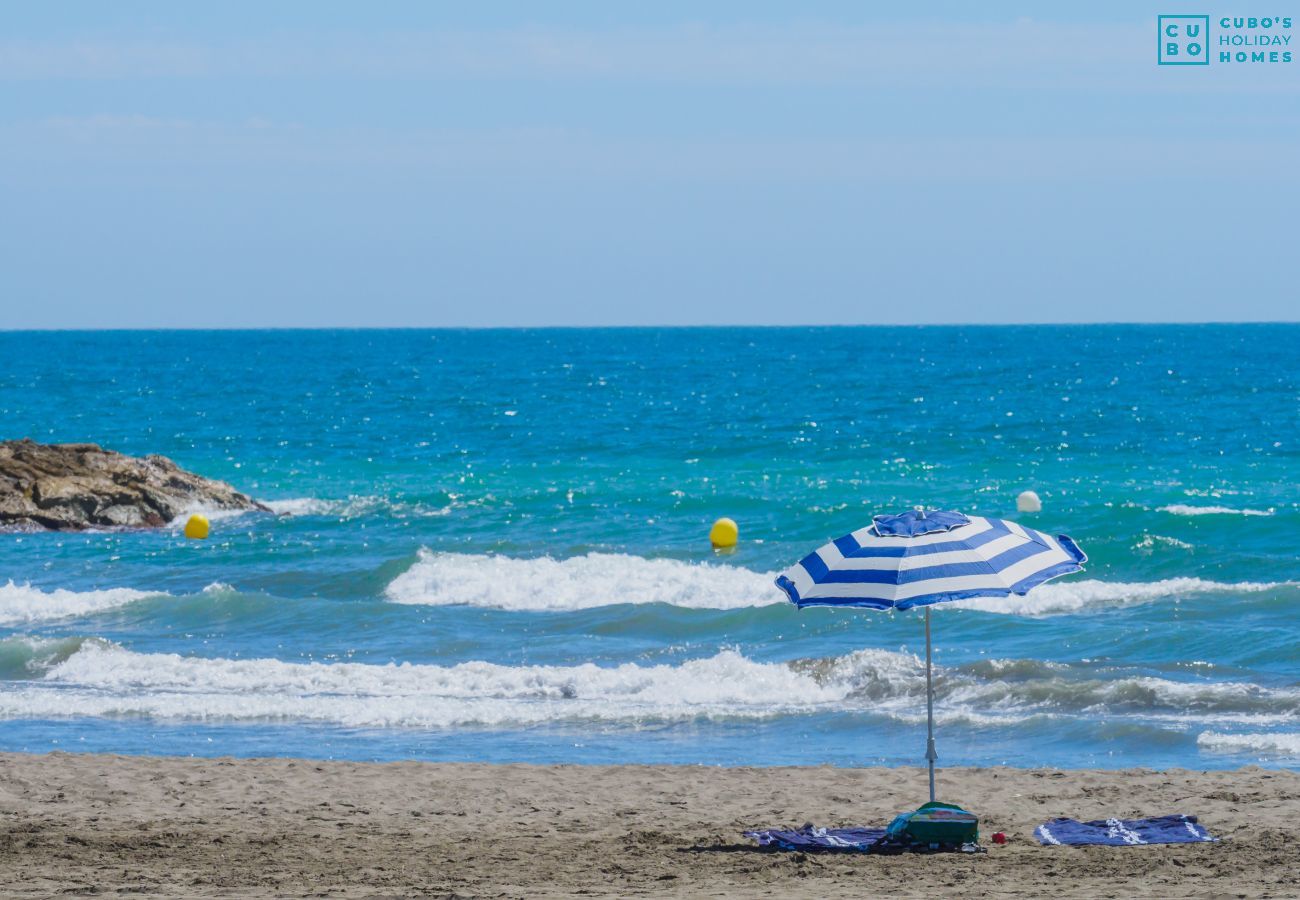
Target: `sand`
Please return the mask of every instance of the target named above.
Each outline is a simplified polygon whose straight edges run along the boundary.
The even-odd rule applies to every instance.
[[[1296,897],[1300,889],[1300,773],[1252,768],[1226,772],[954,769],[941,773],[941,797],[961,801],[982,816],[987,855],[832,856],[761,852],[740,835],[749,826],[880,823],[923,798],[924,775],[911,769],[609,767],[337,762],[7,754],[0,757],[0,892],[12,896],[124,893],[170,896],[427,896],[494,897],[627,896],[800,897],[876,896],[985,897]],[[1175,813],[1196,814],[1223,843],[1137,848],[1041,848],[1031,837],[1032,826],[1059,814],[1087,818]],[[986,836],[999,829],[1011,836],[1006,846],[991,845]]]

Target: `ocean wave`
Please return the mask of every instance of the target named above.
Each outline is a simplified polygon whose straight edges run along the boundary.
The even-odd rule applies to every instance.
[[[935,670],[936,709],[949,718],[977,715],[984,717],[1065,714],[1150,717],[1155,719],[1271,723],[1300,719],[1300,690],[1271,688],[1240,681],[1177,681],[1145,675],[1117,673],[1110,677],[1099,677],[1093,668],[1035,659],[986,659]],[[905,654],[868,650],[821,662],[826,682],[849,686],[849,698],[870,702],[870,709],[907,721],[924,720],[925,679],[922,660]]]
[[[1292,586],[1292,582],[1219,582],[1190,577],[1183,577],[1150,582],[1108,582],[1097,580],[1061,581],[1044,584],[1023,595],[957,601],[951,605],[993,613],[1033,616],[1048,616],[1074,613],[1094,608],[1134,605],[1209,593],[1245,594],[1263,592]]]
[[[278,515],[286,516],[328,515],[338,507],[337,502],[312,498],[289,498],[263,501],[265,505]]]
[[[745,719],[811,711],[833,705],[847,694],[845,686],[824,684],[785,665],[756,663],[731,650],[675,666],[508,666],[476,661],[450,666],[404,664],[298,663],[267,659],[210,659],[132,652],[116,645],[88,642],[78,651],[49,669],[39,681],[0,692],[0,717],[130,716],[189,719],[316,721],[352,727],[448,727],[462,725],[529,725],[561,721],[649,722],[709,718]]]
[[[415,501],[397,500],[377,495],[355,495],[342,499],[325,499],[309,497],[287,498],[260,501],[276,515],[286,517],[321,516],[346,519],[382,514],[396,518],[432,518],[446,516],[460,506],[479,505],[480,501],[463,502],[454,496],[444,505]],[[182,530],[190,515],[200,514],[214,522],[239,518],[256,511],[224,509],[194,504],[169,522],[167,527],[174,531]]]
[[[748,720],[844,711],[914,723],[925,719],[925,678],[922,660],[909,654],[872,648],[833,658],[761,663],[732,650],[675,664],[596,666],[507,665],[478,661],[454,665],[291,662],[274,659],[225,659],[136,652],[98,638],[60,644],[33,640],[26,651],[14,637],[0,651],[12,658],[9,679],[0,693],[0,717],[145,716],[168,719],[297,720],[361,727],[525,726],[563,722],[600,722],[632,725],[693,720]],[[1300,692],[1239,682],[1179,682],[1134,674],[1099,679],[1093,670],[1031,660],[1001,660],[938,668],[935,680],[937,722],[975,725],[1008,724],[1036,717],[1076,716],[1202,724],[1231,723],[1267,726],[1300,721]]]
[[[0,626],[10,627],[54,620],[73,618],[125,605],[152,596],[163,596],[162,592],[149,592],[127,588],[81,591],[59,589],[43,591],[28,584],[19,585],[11,581],[0,588]]]
[[[422,548],[415,563],[386,587],[385,596],[396,603],[428,605],[465,605],[524,611],[578,610],[618,604],[664,603],[687,608],[730,609],[769,605],[786,601],[772,581],[773,576],[738,567],[598,553],[558,561],[548,557],[532,559],[433,552]]]
[[[1220,506],[1208,506],[1202,507],[1179,504],[1174,504],[1166,506],[1159,507],[1157,511],[1166,512],[1174,515],[1187,516],[1218,515],[1263,516],[1272,516],[1275,512],[1271,508],[1267,510],[1242,509]]]
[[[263,501],[265,505],[278,515],[290,517],[313,516],[325,516],[348,519],[383,513],[396,518],[434,518],[448,515],[462,503],[452,494],[445,506],[418,501],[395,500],[387,497],[375,495],[354,495],[344,499],[291,498]],[[462,505],[475,505],[472,501]]]
[[[1266,755],[1300,757],[1300,733],[1263,733],[1229,734],[1207,731],[1198,735],[1197,742],[1198,746],[1211,751],[1234,753],[1261,753]]]
[[[29,679],[39,677],[52,668],[68,659],[81,648],[87,639],[78,637],[44,639],[27,637],[10,637],[0,639],[0,680]]]
[[[1142,539],[1133,545],[1133,549],[1149,555],[1158,547],[1169,547],[1184,550],[1194,550],[1194,545],[1173,537],[1162,535],[1145,534]]]
[[[386,586],[385,597],[396,603],[424,605],[465,605],[517,611],[568,611],[620,604],[660,603],[695,609],[737,609],[786,603],[785,597],[773,584],[774,573],[761,573],[740,567],[600,553],[560,560],[547,557],[532,559],[436,552],[423,548],[414,564]],[[1064,615],[1095,608],[1144,603],[1207,593],[1245,594],[1276,589],[1291,583],[1226,583],[1193,578],[1175,578],[1152,582],[1061,581],[1042,585],[1023,596],[972,599],[944,605],[990,613],[1029,616]]]

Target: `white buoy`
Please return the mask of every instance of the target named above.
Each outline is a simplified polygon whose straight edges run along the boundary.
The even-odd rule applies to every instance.
[[[1017,496],[1016,505],[1018,511],[1024,513],[1036,513],[1041,511],[1042,505],[1039,495],[1030,489],[1022,492]]]

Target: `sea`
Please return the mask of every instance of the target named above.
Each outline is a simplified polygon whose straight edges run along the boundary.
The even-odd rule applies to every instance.
[[[0,750],[498,762],[868,766],[923,765],[925,714],[923,613],[792,607],[772,578],[824,542],[870,523],[872,516],[922,506],[1004,518],[1075,539],[1090,557],[1085,570],[1019,595],[933,607],[938,765],[1089,767],[1300,767],[1300,325],[1251,325],[0,332],[0,437],[97,444],[132,455],[157,453],[264,500],[275,513],[212,514],[208,540],[186,540],[179,520],[166,529],[0,534]],[[708,530],[723,515],[740,526],[735,552],[714,552]],[[1016,496],[1030,489],[1042,498],[1041,512],[1017,513]]]

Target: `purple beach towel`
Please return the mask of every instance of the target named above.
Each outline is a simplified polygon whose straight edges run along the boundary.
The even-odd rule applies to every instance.
[[[744,832],[744,836],[756,840],[762,849],[809,852],[853,852],[890,855],[904,853],[934,853],[945,852],[981,853],[985,850],[975,842],[954,846],[925,845],[905,837],[889,837],[885,828],[830,828],[818,827],[809,823],[797,829],[766,829]]]
[[[792,830],[768,829],[744,832],[744,836],[758,841],[760,847],[796,851],[827,851],[866,852],[886,834],[886,828],[824,828],[807,824],[800,828]]]
[[[1054,819],[1037,827],[1034,834],[1041,844],[1078,846],[1089,845],[1122,846],[1186,843],[1213,842],[1219,840],[1207,832],[1194,816],[1170,815],[1159,817],[1126,820],[1112,819],[1083,822],[1067,818]]]

